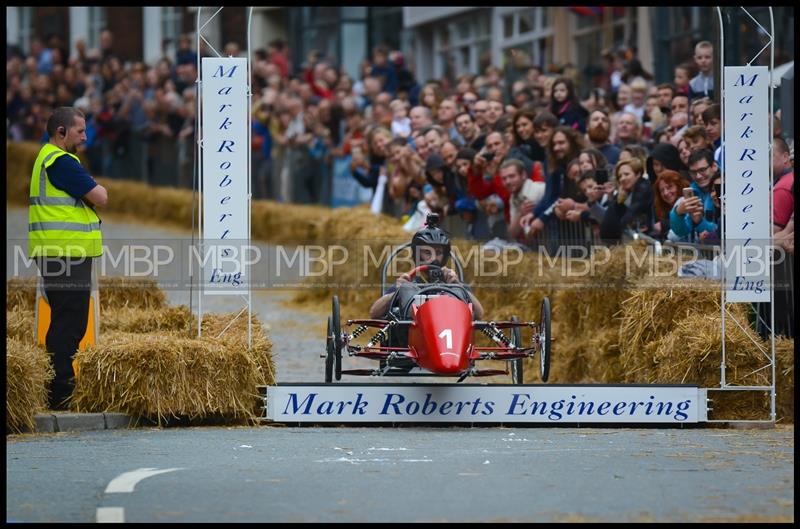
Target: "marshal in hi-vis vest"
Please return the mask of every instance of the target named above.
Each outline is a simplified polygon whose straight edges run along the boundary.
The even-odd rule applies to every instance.
[[[100,220],[96,212],[80,198],[75,198],[54,186],[47,175],[47,170],[58,157],[65,155],[71,156],[80,163],[78,157],[47,142],[40,151],[33,168],[30,186],[29,205],[29,257],[96,257],[102,255],[102,238],[100,228]]]

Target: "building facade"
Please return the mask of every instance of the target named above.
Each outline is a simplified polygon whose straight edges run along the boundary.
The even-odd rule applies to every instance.
[[[251,31],[254,50],[265,47],[269,41],[280,38],[289,42],[292,62],[298,69],[315,50],[341,64],[353,78],[360,78],[360,66],[378,43],[402,51],[420,80],[482,72],[489,63],[503,68],[512,50],[525,55],[528,61],[546,72],[553,66],[573,65],[587,81],[605,68],[601,52],[627,46],[635,49],[644,69],[654,74],[656,82],[672,81],[674,65],[692,59],[693,45],[701,39],[719,43],[719,18],[714,7],[553,7],[396,7],[386,6],[352,7],[327,6],[319,7],[254,7]],[[32,37],[48,38],[55,34],[72,54],[77,41],[83,39],[90,48],[98,46],[101,29],[108,28],[114,33],[114,50],[125,62],[142,60],[150,64],[165,56],[171,57],[179,34],[194,34],[197,24],[197,8],[156,6],[132,7],[87,6],[83,7],[8,6],[7,11],[7,43],[28,52]],[[226,7],[206,24],[202,34],[220,54],[225,43],[236,42],[244,52],[247,44],[247,7]],[[760,48],[763,37],[739,8],[726,8],[726,62],[747,61],[747,52]],[[776,44],[775,66],[794,60],[794,7],[773,7]],[[750,8],[751,14],[765,26],[770,27],[767,7]],[[200,24],[205,24],[217,8],[202,7]]]
[[[572,65],[589,78],[603,70],[602,55],[603,50],[612,50],[624,44],[636,48],[645,69],[652,69],[653,51],[648,7],[587,8],[546,6],[542,7],[404,7],[404,28],[413,34],[409,37],[418,75],[422,79],[482,72],[490,64],[504,68],[512,53],[524,55],[526,62],[539,67],[546,73],[556,66]]]

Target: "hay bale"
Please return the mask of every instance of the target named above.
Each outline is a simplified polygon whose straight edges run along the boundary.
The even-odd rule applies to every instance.
[[[156,281],[151,278],[139,278],[133,279],[125,277],[100,277],[99,283],[100,311],[126,307],[130,308],[153,309],[161,308],[166,306],[166,295],[157,285]]]
[[[82,368],[73,395],[73,404],[78,411],[116,411],[153,419],[161,423],[172,417],[194,420],[219,416],[234,421],[254,420],[259,412],[256,387],[271,382],[265,374],[264,357],[268,357],[270,344],[263,335],[254,340],[254,347],[250,349],[238,334],[224,341],[207,337],[197,339],[164,332],[152,334],[109,332],[101,343],[76,354]],[[267,358],[267,366],[271,367],[271,359]]]
[[[36,296],[37,281],[37,277],[15,277],[7,279],[7,310],[11,310],[19,307],[28,310],[33,310]]]
[[[647,376],[648,382],[694,384],[708,388],[719,388],[721,375],[720,368],[722,345],[721,314],[693,313],[675,323],[673,329],[657,343],[654,349],[655,368]],[[726,381],[728,385],[749,386],[769,386],[772,373],[771,368],[767,367],[770,350],[770,341],[761,339],[747,324],[746,308],[738,304],[728,305],[729,314],[726,329]],[[769,393],[765,392],[721,391],[711,391],[713,418],[735,420],[768,419],[770,411]],[[794,418],[793,339],[776,339],[776,417],[779,422],[793,423]],[[746,330],[733,323],[731,318],[736,318]]]
[[[675,323],[669,333],[658,341],[654,356],[655,365],[648,378],[648,382],[657,383],[697,384],[702,387],[719,387],[722,344],[721,314],[699,312],[690,314]],[[728,320],[729,324],[726,329],[726,379],[729,384],[744,385],[763,385],[767,383],[768,374],[765,370],[750,374],[764,365],[765,359],[757,348],[766,346],[764,342],[755,332],[750,330],[746,332]],[[735,316],[740,319],[741,313]]]
[[[190,312],[188,306],[182,305],[181,306],[146,309],[135,307],[116,307],[103,312],[100,321],[100,329],[101,335],[111,331],[132,333],[183,332],[188,336],[195,331],[196,319]]]
[[[635,283],[628,296],[621,304],[619,332],[620,358],[626,383],[647,383],[652,382],[648,378],[656,367],[657,361],[655,355],[658,341],[672,330],[675,322],[693,314],[719,314],[719,284],[709,281],[677,282],[673,280],[646,279]]]
[[[776,407],[777,421],[787,423],[794,423],[794,365],[795,361],[794,340],[785,338],[776,338]]]
[[[7,361],[6,365],[7,377],[6,399],[7,403],[7,432],[14,432],[31,431],[35,429],[34,415],[38,412],[47,409],[48,401],[48,385],[55,375],[48,355],[43,348],[35,346],[31,343],[7,337]]]
[[[73,399],[73,407],[79,411],[118,411],[151,418],[162,422],[173,415],[193,419],[220,418],[227,421],[253,419],[260,409],[255,403],[256,385],[275,385],[275,368],[271,353],[272,345],[256,316],[252,320],[252,345],[248,348],[246,318],[241,316],[219,337],[220,332],[231,322],[233,314],[204,314],[202,339],[194,338],[196,319],[185,306],[151,309],[113,307],[103,313],[99,344],[75,355],[81,369]],[[33,312],[17,307],[7,313],[7,333],[17,349],[25,351],[21,344],[33,349]],[[9,370],[9,389],[14,384],[30,387],[22,369]],[[40,347],[43,360],[52,371],[49,358]],[[14,404],[19,409],[29,409],[30,405]],[[146,393],[145,388],[152,388],[152,393]],[[201,390],[205,393],[202,399],[198,395]]]
[[[13,142],[7,141],[6,173],[7,175],[7,202],[27,207],[30,190],[30,184],[31,172],[42,145],[32,142]]]
[[[166,295],[159,289],[155,280],[151,278],[131,278],[112,276],[100,277],[98,282],[101,310],[108,310],[119,307],[126,307],[148,309],[160,308],[166,306]],[[23,307],[29,310],[34,310],[38,277],[25,277],[7,279],[7,308]]]
[[[588,349],[585,353],[588,359],[588,371],[591,375],[590,379],[584,382],[609,383],[617,383],[623,379],[623,369],[620,360],[620,349],[618,328],[614,324],[589,335],[587,342]]]
[[[220,340],[226,343],[228,347],[244,350],[254,359],[260,377],[263,377],[264,385],[273,385],[277,383],[275,366],[272,354],[272,343],[269,339],[262,325],[254,314],[251,319],[251,343],[248,348],[248,335],[246,317],[240,316],[232,323],[233,314],[211,314],[204,315],[202,327],[203,336],[212,340]],[[221,334],[226,327],[225,333]]]
[[[35,314],[33,310],[30,310],[17,306],[12,309],[7,311],[7,338],[12,338],[27,343],[33,344],[35,340]]]

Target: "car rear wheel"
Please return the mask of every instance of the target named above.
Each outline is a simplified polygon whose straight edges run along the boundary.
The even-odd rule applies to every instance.
[[[523,359],[521,358],[509,360],[512,382],[514,384],[523,384]],[[520,347],[522,343],[521,334],[521,328],[515,326],[512,330],[512,338],[511,343],[516,347]],[[518,322],[519,318],[516,316],[511,316],[511,322]]]
[[[332,328],[332,318],[328,317],[327,323],[326,346],[325,369],[325,383],[331,383],[332,381],[334,360],[335,352],[333,343]]]
[[[540,371],[541,378],[542,382],[547,382],[549,377],[551,344],[551,311],[549,299],[546,297],[542,299],[539,332]]]
[[[340,307],[338,297],[334,295],[332,301],[332,324],[334,353],[334,374],[337,381],[341,380],[342,362],[342,347],[340,311]]]

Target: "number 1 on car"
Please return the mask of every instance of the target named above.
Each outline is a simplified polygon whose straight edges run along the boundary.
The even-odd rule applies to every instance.
[[[444,337],[446,341],[446,348],[451,350],[453,346],[452,341],[452,329],[445,329],[438,335],[439,339]]]

